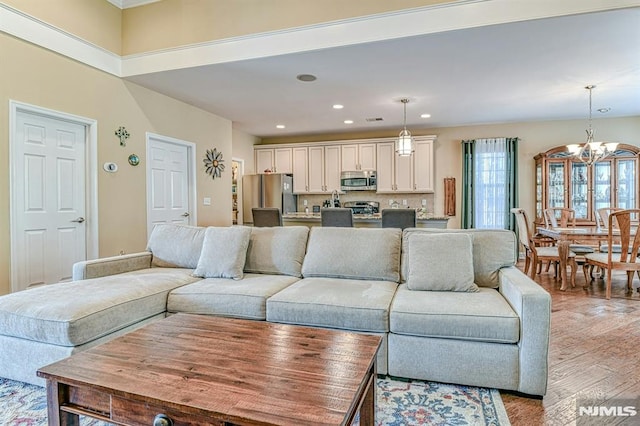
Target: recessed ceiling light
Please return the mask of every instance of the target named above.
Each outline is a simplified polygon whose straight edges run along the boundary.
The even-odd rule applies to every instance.
[[[429,118],[432,116],[429,114],[424,113],[426,114],[421,114],[421,116],[419,117],[424,118]]]
[[[300,81],[307,82],[312,82],[316,80],[318,78],[314,75],[308,74],[301,74],[295,77]]]
[[[333,107],[333,109],[343,109],[344,107],[343,105],[339,104],[334,104]]]
[[[352,120],[344,120],[344,124],[352,124],[355,122]]]
[[[605,113],[609,112],[612,109],[607,107],[605,108],[601,108],[597,110],[599,112],[604,114]]]
[[[282,129],[283,129],[287,126],[280,124],[275,126],[277,127],[275,128]]]

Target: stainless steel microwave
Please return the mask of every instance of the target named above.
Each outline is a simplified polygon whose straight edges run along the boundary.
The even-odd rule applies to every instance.
[[[341,191],[375,191],[377,188],[377,176],[376,171],[343,171],[341,174],[340,181]]]

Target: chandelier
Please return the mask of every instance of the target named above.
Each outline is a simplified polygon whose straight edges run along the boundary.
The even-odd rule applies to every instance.
[[[567,150],[575,157],[589,166],[607,157],[616,151],[618,143],[612,142],[607,143],[594,141],[592,125],[592,90],[597,86],[593,85],[589,85],[584,88],[589,90],[589,116],[586,142],[582,145],[578,144],[571,144],[567,145]]]
[[[412,155],[414,151],[414,147],[413,138],[411,134],[406,127],[406,104],[409,103],[409,99],[404,98],[399,101],[402,102],[404,106],[404,112],[403,129],[400,133],[398,138],[396,142],[396,153],[400,156],[408,156]]]

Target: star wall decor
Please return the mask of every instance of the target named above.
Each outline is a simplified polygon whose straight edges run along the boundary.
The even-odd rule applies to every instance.
[[[206,150],[205,158],[203,160],[205,167],[205,172],[210,175],[214,179],[217,177],[221,177],[222,172],[225,168],[222,152],[218,152],[215,148],[213,150],[209,149]]]

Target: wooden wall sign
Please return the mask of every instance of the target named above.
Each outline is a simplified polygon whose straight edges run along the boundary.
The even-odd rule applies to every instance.
[[[448,178],[444,178],[444,214],[448,216],[456,216],[455,195],[455,178],[450,177]]]

